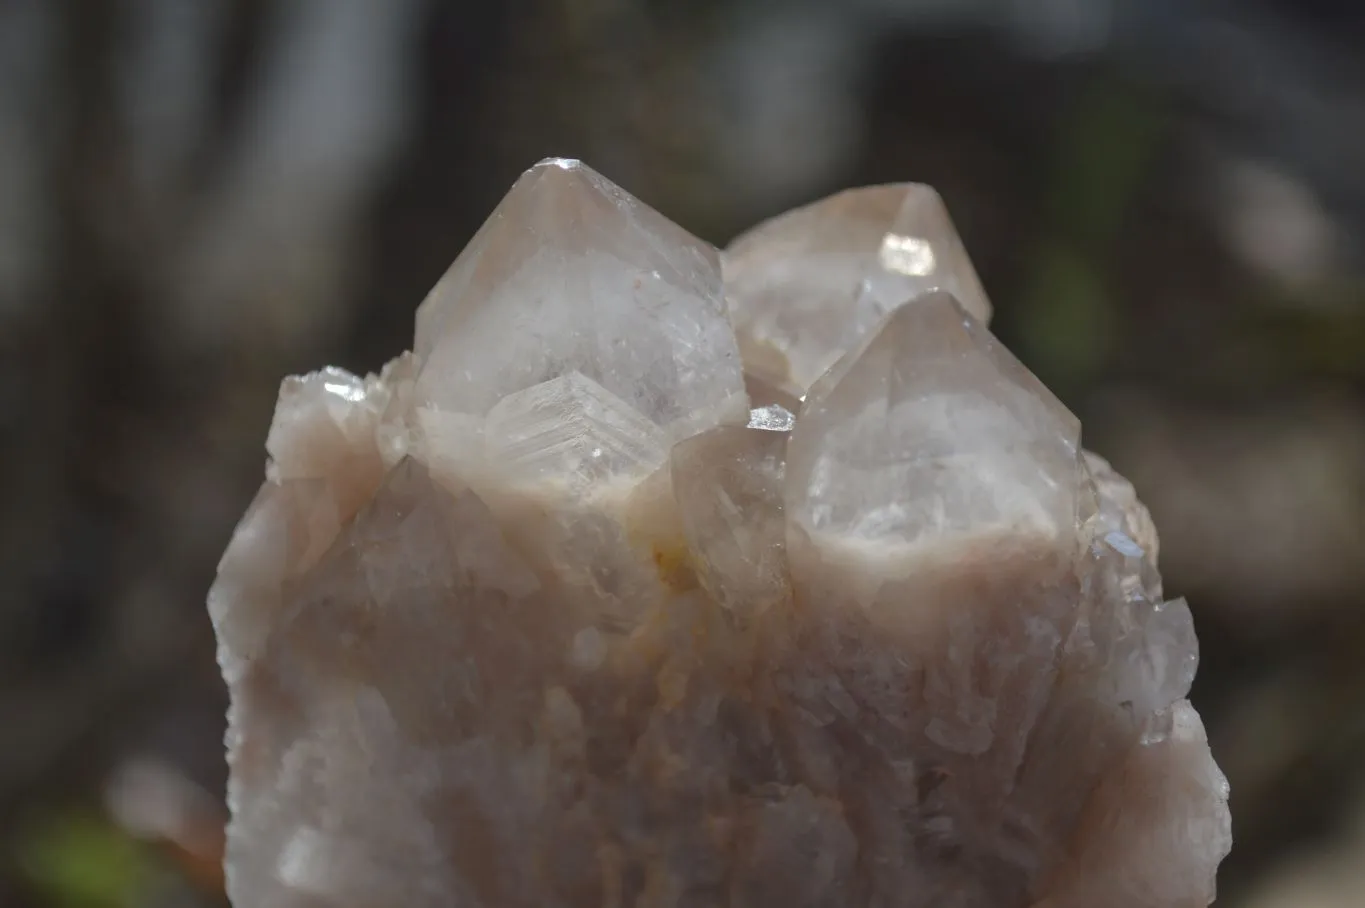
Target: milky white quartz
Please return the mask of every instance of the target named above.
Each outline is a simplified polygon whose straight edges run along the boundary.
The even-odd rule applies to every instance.
[[[777,219],[742,237],[720,260],[717,252],[578,162],[550,159],[525,173],[418,310],[415,349],[364,380],[334,368],[285,382],[269,437],[267,478],[227,549],[208,602],[231,695],[228,887],[238,908],[550,908],[1027,908],[1193,908],[1213,900],[1215,868],[1230,846],[1227,789],[1187,695],[1198,653],[1186,602],[1162,597],[1155,529],[1130,485],[1081,445],[1078,421],[988,331],[989,304],[936,193],[913,184],[852,190]]]

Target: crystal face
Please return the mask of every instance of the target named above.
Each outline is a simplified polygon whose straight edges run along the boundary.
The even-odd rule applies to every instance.
[[[790,414],[770,406],[756,411],[749,427],[719,427],[680,443],[672,449],[672,485],[699,582],[720,605],[741,616],[791,598],[786,563],[782,484]]]
[[[1080,481],[1078,464],[1079,422],[948,293],[932,292],[893,312],[860,349],[840,362],[811,388],[788,452],[791,478],[787,494],[796,520],[812,530],[862,538],[897,536],[908,541],[924,536],[978,532],[990,527],[1019,528],[1025,524],[1054,534],[1071,533]]]
[[[577,162],[551,159],[526,172],[419,310],[415,349],[366,379],[333,368],[285,382],[267,443],[266,480],[225,552],[208,603],[230,692],[228,890],[238,907],[476,906],[1050,908],[1185,908],[1212,902],[1216,867],[1230,846],[1227,789],[1187,696],[1199,656],[1188,605],[1161,590],[1156,530],[1130,484],[1080,444],[1080,424],[987,330],[988,306],[936,194],[917,185],[854,190],[764,224],[730,248],[723,289],[715,251]]]
[[[415,353],[424,361],[417,382],[418,399],[439,411],[482,418],[506,396],[576,370],[676,437],[744,416],[742,368],[727,317],[717,252],[579,162],[552,158],[533,167],[516,184],[418,309]]]
[[[490,462],[507,476],[528,475],[565,478],[577,488],[585,488],[619,473],[646,472],[666,457],[663,433],[631,407],[577,371],[541,383],[503,398],[489,413],[485,430]]]
[[[891,310],[932,289],[951,293],[978,321],[988,322],[992,308],[940,196],[930,187],[917,184],[897,184],[848,190],[765,222],[736,239],[724,253],[725,282],[746,367],[755,377],[799,397],[827,368],[881,322]]]

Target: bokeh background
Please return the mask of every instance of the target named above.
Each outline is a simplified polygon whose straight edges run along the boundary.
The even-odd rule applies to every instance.
[[[1365,11],[1356,0],[448,0],[0,0],[0,906],[220,906],[224,699],[203,599],[232,527],[262,476],[264,435],[280,377],[333,362],[363,372],[408,345],[415,306],[520,171],[544,155],[576,156],[719,245],[755,220],[851,184],[916,179],[941,189],[994,300],[998,332],[1084,418],[1088,443],[1134,479],[1161,527],[1167,589],[1190,597],[1204,649],[1195,698],[1232,785],[1235,847],[1222,872],[1220,904],[1245,908],[1361,908],[1365,887]]]

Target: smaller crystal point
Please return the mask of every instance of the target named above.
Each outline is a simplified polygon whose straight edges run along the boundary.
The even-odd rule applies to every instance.
[[[758,419],[769,424],[761,427],[719,427],[675,445],[671,457],[673,487],[687,540],[702,586],[733,614],[746,616],[789,597],[790,591],[785,550],[785,523],[782,500],[782,483],[787,432],[774,429],[780,415],[771,413]],[[790,414],[782,411],[790,425]]]
[[[967,310],[984,323],[990,318],[991,306],[940,197],[931,187],[915,184],[896,184],[847,190],[763,223],[736,239],[724,253],[725,282],[741,351],[747,371],[799,397],[823,371],[874,328],[891,309],[933,289],[953,293]]]
[[[935,290],[952,294],[968,312],[984,324],[989,322],[993,310],[940,195],[931,187],[919,184],[906,185],[903,201],[876,252],[878,268],[870,269],[862,283],[860,305],[883,312],[923,293]]]
[[[320,478],[336,479],[339,470],[360,468],[349,456],[358,450],[367,452],[362,468],[374,475],[371,488],[383,468],[377,451],[373,450],[375,430],[389,397],[387,390],[373,375],[367,380],[337,368],[328,368],[307,375],[287,378],[282,383],[266,446],[270,459],[269,474],[278,480]]]
[[[813,387],[795,427],[788,450],[787,499],[792,518],[812,532],[911,542],[943,535],[1031,529],[1054,535],[1073,530],[1079,484],[1079,422],[982,325],[964,311],[948,293],[932,293],[894,311],[862,347],[845,358]]]

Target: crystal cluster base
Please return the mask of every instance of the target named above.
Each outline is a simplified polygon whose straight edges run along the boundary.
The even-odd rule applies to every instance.
[[[987,330],[990,306],[938,195],[919,185],[852,190],[761,225],[720,254],[577,161],[547,160],[525,173],[418,310],[415,349],[366,379],[333,369],[286,381],[268,441],[267,479],[228,547],[208,601],[231,694],[228,887],[238,908],[468,907],[473,908],[1191,908],[1213,900],[1215,868],[1230,846],[1227,790],[1187,696],[1198,652],[1186,603],[1162,597],[1153,525],[1127,482],[1081,447],[1079,423]]]

